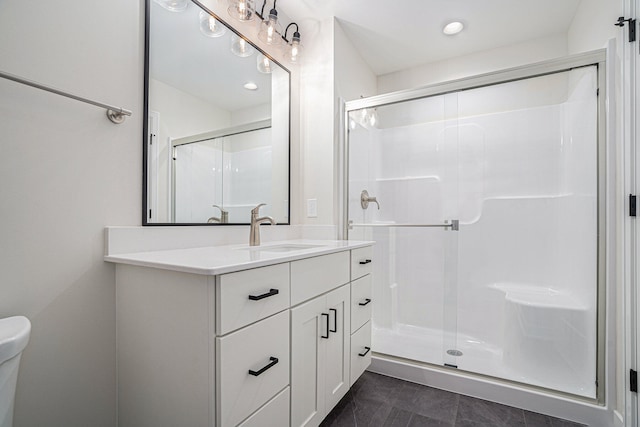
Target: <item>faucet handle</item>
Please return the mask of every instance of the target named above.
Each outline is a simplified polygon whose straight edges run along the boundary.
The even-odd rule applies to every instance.
[[[258,215],[259,213],[260,207],[267,205],[265,204],[267,203],[261,203],[256,206],[256,207],[251,210],[251,214],[254,215]]]
[[[222,212],[220,213],[228,213],[228,211],[224,209],[220,206],[215,204],[211,206],[217,208]]]

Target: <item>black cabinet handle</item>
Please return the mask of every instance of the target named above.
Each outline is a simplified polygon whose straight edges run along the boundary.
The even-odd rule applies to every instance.
[[[320,315],[324,318],[326,315],[326,335],[321,335],[321,338],[329,339],[329,314],[327,313],[323,313]]]
[[[265,298],[279,294],[279,290],[277,289],[270,289],[270,291],[264,294],[256,296],[252,295],[249,295],[249,300],[257,301]]]
[[[270,363],[259,370],[257,371],[250,370],[248,371],[250,375],[257,376],[261,375],[263,373],[275,365],[279,362],[278,358],[274,357],[270,357]]]
[[[365,306],[369,304],[372,300],[368,298],[367,299],[366,297],[365,302],[361,302],[360,301],[359,306]]]
[[[357,354],[362,357],[364,357],[368,354],[371,349],[370,347],[366,347],[365,345],[365,351],[362,353]]]
[[[333,312],[334,316],[334,329],[329,329],[329,332],[337,333],[337,310],[332,308],[328,310],[332,312]]]
[[[364,261],[360,261],[359,264],[364,265],[372,262],[372,260],[371,259],[367,259]]]

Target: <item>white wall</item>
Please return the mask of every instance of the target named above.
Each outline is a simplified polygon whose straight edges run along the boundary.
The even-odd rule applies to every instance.
[[[408,69],[384,75],[378,77],[378,93],[385,93],[424,86],[439,82],[458,79],[508,68],[539,62],[564,56],[567,54],[567,39],[565,34],[558,34],[518,44],[494,49],[426,64]]]
[[[616,37],[620,33],[619,28],[613,25],[617,20],[618,17],[623,15],[623,2],[619,0],[581,0],[579,7],[568,32],[568,53],[573,54],[602,48],[606,47],[607,41]],[[627,30],[627,26],[625,26],[625,33]]]
[[[109,224],[141,224],[143,18],[141,2],[128,0],[97,2],[62,0],[54,2],[27,2],[19,0],[0,1],[0,69],[84,96],[131,109],[134,115],[118,126],[106,119],[104,110],[0,79],[0,120],[2,155],[0,159],[0,241],[0,317],[22,314],[30,317],[33,327],[30,342],[23,355],[18,384],[15,419],[15,427],[48,426],[52,427],[115,426],[115,312],[114,267],[103,262],[103,228]]]
[[[332,17],[319,21],[301,25],[305,30],[305,63],[301,70],[300,83],[300,107],[301,111],[300,122],[301,129],[300,164],[300,179],[301,197],[297,212],[301,223],[312,224],[332,224],[334,216],[334,126],[333,118],[334,94],[334,66],[333,41],[334,21]],[[309,199],[317,199],[317,217],[311,218],[307,216],[306,204]],[[292,201],[292,210],[296,206]]]

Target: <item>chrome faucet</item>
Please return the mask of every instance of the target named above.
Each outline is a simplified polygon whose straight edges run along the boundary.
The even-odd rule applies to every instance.
[[[250,246],[260,246],[260,232],[259,227],[261,223],[268,222],[272,225],[276,225],[276,221],[272,217],[268,216],[258,218],[259,212],[259,208],[267,204],[261,203],[251,210],[251,216],[250,239]]]
[[[211,216],[207,221],[207,223],[228,223],[228,211],[217,205],[211,205],[214,207],[220,209],[221,214],[220,217]]]

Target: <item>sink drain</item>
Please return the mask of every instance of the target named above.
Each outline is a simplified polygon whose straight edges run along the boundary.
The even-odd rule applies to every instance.
[[[449,355],[458,357],[463,355],[464,354],[460,351],[455,349],[451,349],[446,351],[446,353]]]

